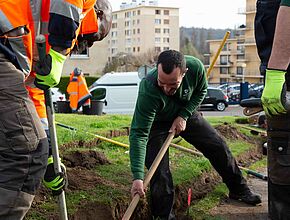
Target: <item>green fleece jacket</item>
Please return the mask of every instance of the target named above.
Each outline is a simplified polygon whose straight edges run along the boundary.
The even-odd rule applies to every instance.
[[[189,118],[203,100],[207,90],[207,83],[205,70],[201,61],[194,57],[190,56],[185,56],[187,66],[188,70],[185,75],[179,88],[173,96],[168,96],[163,93],[157,83],[157,68],[153,69],[146,78],[141,81],[134,114],[132,121],[129,139],[130,143],[130,153],[131,169],[134,179],[144,179],[144,165],[145,161],[146,147],[151,126],[154,121],[173,121],[176,117],[180,116],[186,120]]]

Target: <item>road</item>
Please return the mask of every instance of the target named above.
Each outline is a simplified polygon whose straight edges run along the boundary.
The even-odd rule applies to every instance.
[[[204,116],[244,116],[243,113],[243,108],[238,105],[230,105],[230,106],[226,108],[226,110],[222,112],[214,110],[206,109],[201,109],[201,113],[202,112]]]

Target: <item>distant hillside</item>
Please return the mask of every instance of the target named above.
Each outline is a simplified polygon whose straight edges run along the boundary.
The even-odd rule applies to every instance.
[[[234,30],[228,29],[215,29],[209,28],[211,29],[200,28],[196,28],[192,27],[192,28],[181,27],[180,30],[180,47],[182,51],[186,47],[188,47],[188,43],[192,44],[192,45],[196,50],[199,54],[201,57],[204,54],[209,52],[208,44],[206,40],[218,39],[222,39],[227,31],[231,31],[231,36],[234,36],[235,32]]]

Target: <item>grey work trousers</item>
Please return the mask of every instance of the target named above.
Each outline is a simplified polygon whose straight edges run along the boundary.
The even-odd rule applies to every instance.
[[[23,219],[31,205],[32,201],[46,169],[48,152],[48,142],[35,108],[33,103],[30,99],[24,85],[24,74],[20,71],[0,52],[0,220],[19,220]]]
[[[181,132],[180,136],[184,138],[187,142],[193,145],[207,157],[213,166],[220,175],[231,192],[239,193],[249,189],[236,162],[224,140],[220,136],[217,132],[199,113],[196,113],[188,119],[185,131]],[[171,220],[175,219],[172,209],[174,200],[174,190],[172,178],[169,166],[169,152],[167,151],[150,182],[150,190],[151,210],[153,219],[167,220]],[[152,126],[149,137],[147,148],[145,163],[146,167],[149,169],[159,151],[168,135],[168,132],[173,122],[155,122]]]

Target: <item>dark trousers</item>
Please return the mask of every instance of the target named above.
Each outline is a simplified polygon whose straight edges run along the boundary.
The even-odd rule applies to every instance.
[[[0,220],[18,220],[23,219],[31,204],[37,189],[41,182],[47,165],[48,149],[48,144],[46,136],[39,119],[34,105],[29,97],[24,85],[24,74],[20,71],[0,52]]]
[[[290,143],[290,123],[289,125],[290,118],[290,114],[286,114],[288,115],[283,115],[267,118],[268,130],[268,174],[269,178],[268,182],[269,212],[270,218],[273,220],[286,220],[290,219]]]
[[[238,193],[248,189],[248,187],[235,160],[225,142],[219,135],[215,129],[199,114],[195,113],[192,117],[187,120],[186,130],[179,135],[184,138],[188,142],[193,145],[207,157],[213,166],[220,175],[231,192]],[[171,172],[169,166],[169,153],[167,151],[151,180],[150,185],[150,190],[151,208],[152,216],[162,219],[175,219],[172,209],[174,200],[174,190]],[[159,151],[168,135],[168,131],[172,124],[172,122],[155,122],[152,126],[147,147],[145,166],[149,169]]]
[[[290,129],[289,125],[290,115],[283,115],[281,116],[275,116],[267,119],[268,125],[268,173],[269,177],[268,186],[269,215],[272,220],[286,220],[290,219],[290,176],[290,145],[288,144],[290,135]],[[280,4],[280,0],[257,0],[257,10],[255,20],[255,37],[259,56],[261,60],[261,67],[260,65],[261,74],[264,75],[270,57],[274,35],[277,15]],[[287,70],[286,79],[287,90],[290,91],[290,65]],[[279,151],[279,147],[283,147],[283,151]]]

